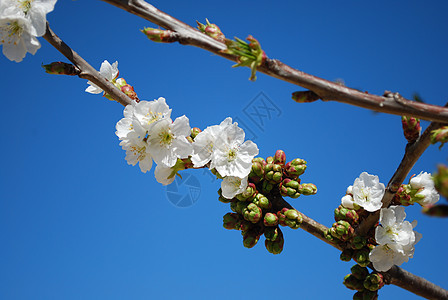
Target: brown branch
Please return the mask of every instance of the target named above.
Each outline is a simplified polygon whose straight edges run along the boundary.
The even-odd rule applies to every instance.
[[[448,299],[448,291],[438,286],[423,278],[413,274],[397,266],[393,266],[388,272],[381,272],[384,276],[386,283],[395,285],[420,296],[430,299]],[[303,220],[300,228],[332,246],[342,251],[345,247],[340,244],[336,244],[329,241],[325,238],[325,233],[328,228],[303,214],[304,213],[299,212],[301,215]],[[269,198],[272,202],[274,210],[280,210],[285,207],[289,209],[295,209],[279,194],[271,194]],[[368,266],[372,268],[374,268],[370,265]]]
[[[388,184],[382,200],[383,208],[389,207],[397,190],[398,190],[408,174],[421,156],[431,143],[430,137],[432,131],[443,126],[443,124],[432,122],[416,142],[406,145],[405,153],[401,162]],[[359,235],[364,235],[378,222],[380,213],[379,211],[371,214],[357,227],[356,232]]]
[[[132,100],[127,95],[122,92],[111,83],[107,80],[95,69],[89,64],[79,55],[74,51],[55,34],[50,28],[48,22],[47,22],[45,35],[43,37],[53,46],[75,65],[81,72],[78,75],[78,77],[89,80],[95,84],[112,97],[116,101],[125,106],[131,104]]]
[[[327,101],[331,100],[390,114],[412,116],[431,121],[444,123],[448,123],[448,108],[413,101],[402,98],[398,101],[394,98],[375,95],[362,92],[341,85],[303,72],[293,68],[285,64],[278,60],[268,58],[257,70],[261,72],[284,81],[303,87],[312,91],[318,95],[323,100]],[[195,46],[206,50],[230,60],[235,61],[237,57],[221,52],[227,48],[225,44],[210,37],[190,26],[159,10],[153,6],[142,0],[102,0],[145,19],[153,23],[177,33],[175,37],[180,44]]]

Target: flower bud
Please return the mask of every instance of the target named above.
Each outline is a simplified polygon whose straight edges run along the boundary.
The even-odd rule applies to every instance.
[[[221,30],[220,29],[216,24],[211,24],[206,18],[206,24],[203,24],[197,21],[196,21],[198,25],[198,29],[202,32],[214,39],[219,41],[223,43],[225,42],[225,37]]]
[[[283,208],[283,209],[279,211],[276,213],[278,218],[278,221],[281,226],[288,226],[285,223],[286,216],[284,214],[287,210],[288,212],[288,208]]]
[[[412,191],[410,185],[408,185],[402,184],[399,188],[394,196],[393,201],[394,204],[398,205],[407,206],[412,205],[414,204],[414,200],[411,196]]]
[[[62,62],[58,61],[60,62],[53,62],[47,65],[42,65],[42,66],[45,70],[46,73],[58,75],[69,75],[74,76],[80,74],[80,70],[78,68],[71,64]]]
[[[248,205],[248,203],[246,202],[236,200],[236,201],[231,202],[231,203],[230,207],[232,211],[237,212],[235,213],[243,214],[243,209],[245,209]]]
[[[408,142],[411,143],[415,142],[419,137],[421,132],[420,120],[421,119],[413,117],[403,116],[401,117],[402,121],[403,133]]]
[[[369,272],[367,268],[366,267],[362,267],[357,264],[351,267],[351,271],[352,275],[356,277],[357,279],[361,280],[365,281],[364,280],[369,274]]]
[[[351,249],[345,249],[341,252],[340,256],[340,260],[345,261],[347,262],[351,260],[353,255],[353,250]]]
[[[250,230],[246,232],[245,233],[243,236],[243,243],[244,247],[249,248],[250,248],[254,247],[257,243],[260,237],[257,232],[253,230]]]
[[[430,205],[422,207],[422,213],[423,213],[430,216],[437,217],[448,217],[448,205],[443,204],[440,204],[436,205]]]
[[[279,184],[280,194],[283,196],[288,196],[294,199],[299,197],[300,196],[300,192],[299,191],[300,185],[298,181],[292,180],[288,178],[286,178]]]
[[[333,225],[329,230],[330,233],[333,237],[342,241],[347,241],[353,236],[354,232],[354,230],[352,226],[346,221],[341,221],[343,220],[339,221],[333,224]]]
[[[304,195],[306,196],[311,195],[313,195],[317,193],[317,188],[314,184],[310,183],[304,183],[300,185],[299,192]]]
[[[363,248],[359,250],[356,250],[355,249],[353,258],[360,266],[365,267],[370,263],[369,259],[369,255],[370,251],[368,248]]]
[[[278,218],[276,214],[270,213],[266,213],[264,217],[263,222],[265,226],[277,226],[278,224]]]
[[[267,240],[274,241],[278,238],[279,234],[279,230],[281,230],[277,227],[266,227],[264,233],[265,237]]]
[[[275,186],[267,181],[263,181],[262,184],[261,189],[262,187],[262,192],[266,194],[269,194],[273,188]]]
[[[307,166],[307,162],[306,161],[302,159],[297,158],[285,164],[285,169],[284,171],[286,176],[292,179],[296,179],[305,172]]]
[[[384,286],[384,282],[383,277],[380,273],[372,273],[366,277],[363,283],[364,286],[367,290],[372,291],[376,291],[383,287]]]
[[[441,145],[439,148],[440,149],[444,144],[444,143],[448,142],[448,126],[444,126],[431,132],[431,143],[434,144],[440,141]]]
[[[240,228],[242,218],[236,213],[227,213],[227,214],[223,216],[223,227],[230,230],[233,229],[239,230]]]
[[[270,156],[266,158],[266,164],[270,164],[274,163],[274,157]]]
[[[152,28],[148,27],[141,30],[151,41],[165,43],[171,43],[175,41],[176,41],[176,37],[175,32],[168,30],[164,30]]]
[[[252,201],[252,200],[255,196],[257,192],[255,185],[256,184],[250,183],[249,183],[245,190],[244,189],[243,193],[237,195],[236,198],[241,201]]]
[[[300,103],[310,103],[319,100],[320,98],[317,94],[312,91],[297,91],[292,93],[292,99],[297,102]]]
[[[352,290],[362,291],[364,290],[363,281],[358,279],[352,274],[349,274],[344,277],[343,284],[348,288]]]
[[[274,156],[274,159],[273,163],[281,165],[285,165],[286,161],[286,155],[284,151],[282,150],[277,150]]]
[[[255,183],[259,183],[264,177],[264,168],[263,164],[257,161],[255,161],[252,163],[252,167],[249,175],[250,182],[251,181]]]
[[[252,163],[256,163],[254,162],[260,163],[263,167],[268,163],[261,157],[256,157],[252,159]]]
[[[200,128],[196,127],[192,128],[191,127],[191,132],[190,137],[193,139],[195,139],[197,135],[201,132],[202,132]]]
[[[252,201],[252,203],[256,204],[259,207],[263,209],[270,209],[272,205],[267,197],[260,193],[258,193]]]
[[[433,177],[435,187],[438,192],[443,196],[448,199],[448,167],[444,165],[439,165],[438,167],[438,171]]]
[[[378,299],[378,295],[376,291],[373,291],[366,290],[362,291],[362,300],[376,300]]]
[[[302,216],[297,210],[293,209],[291,209],[283,208],[281,211],[277,212],[277,216],[279,220],[279,224],[282,226],[287,226],[293,229],[295,229],[299,228],[303,220]]]
[[[265,179],[270,182],[270,183],[275,185],[276,184],[280,183],[282,180],[282,169],[281,165],[276,164],[272,163],[268,163],[265,167]]]
[[[268,251],[269,252],[273,254],[278,254],[282,252],[283,251],[284,241],[283,234],[279,227],[278,230],[278,236],[274,241],[267,239],[265,241],[265,246]]]
[[[343,220],[348,222],[352,225],[353,225],[357,224],[359,220],[359,216],[355,210],[349,209],[346,208],[341,205],[336,209],[335,208],[334,215],[335,221],[338,221]]]
[[[365,247],[367,243],[367,241],[365,237],[359,236],[355,236],[351,241],[351,247],[355,250],[359,250]]]
[[[252,223],[256,223],[261,220],[262,214],[262,210],[256,205],[252,203],[251,203],[246,206],[246,207],[242,209],[242,214],[246,220],[252,222]]]

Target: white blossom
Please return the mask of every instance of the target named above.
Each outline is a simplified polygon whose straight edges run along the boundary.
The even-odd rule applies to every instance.
[[[1,11],[1,16],[7,16],[19,14],[25,17],[29,20],[32,27],[30,34],[37,36],[44,36],[46,29],[46,14],[53,11],[56,1],[57,0],[2,0]]]
[[[167,104],[165,98],[161,97],[156,100],[150,101],[141,101],[135,105],[133,113],[135,118],[141,126],[143,128],[147,131],[150,131],[155,122],[165,118],[169,119],[171,115],[171,110]]]
[[[172,183],[175,179],[176,174],[173,174],[173,169],[171,168],[166,167],[162,165],[157,165],[154,172],[156,180],[160,183],[164,185],[168,185]]]
[[[425,172],[421,172],[420,174],[410,179],[410,185],[412,189],[419,190],[415,195],[416,201],[423,206],[435,204],[440,198],[440,196],[435,188],[433,179],[430,173]]]
[[[237,195],[241,193],[247,188],[248,184],[247,176],[243,178],[241,178],[233,176],[228,176],[223,178],[223,180],[221,184],[222,195],[224,198],[231,199],[235,197]]]
[[[106,60],[104,60],[100,68],[100,74],[106,79],[111,82],[117,78],[119,73],[118,68],[118,63],[117,61],[112,64],[112,65]],[[104,91],[103,90],[95,84],[90,81],[88,81],[89,87],[87,87],[85,91],[92,94],[99,94]]]
[[[186,137],[190,135],[191,131],[188,118],[185,116],[180,116],[173,123],[171,119],[167,118],[162,119],[154,123],[150,132],[148,132],[148,139],[147,139],[154,161],[158,164],[162,164],[166,167],[170,167],[174,166],[178,158],[186,158],[194,152],[192,146]]]
[[[354,182],[352,191],[353,195],[354,203],[362,207],[366,210],[370,212],[376,211],[380,209],[382,205],[382,198],[385,192],[385,188],[384,184],[379,182],[379,178],[375,175],[371,175],[365,172],[363,172]]]
[[[341,198],[341,205],[346,208],[349,209],[354,209],[354,204],[353,197],[350,195],[348,194]]]
[[[248,141],[244,142],[245,133],[243,129],[239,128],[236,122],[225,127],[220,136],[215,142],[211,162],[210,169],[216,168],[221,176],[235,176],[241,178],[246,177],[250,172],[252,164],[252,159],[257,155],[259,151],[255,143]]]
[[[378,244],[369,254],[369,259],[373,264],[374,268],[378,271],[387,271],[394,265],[400,265],[413,257],[415,244],[421,239],[421,234],[412,230],[417,225],[416,221],[409,223],[408,221],[404,221],[405,218],[404,207],[398,206],[390,206],[392,207],[380,209],[380,221],[381,225],[376,228],[375,233],[375,239]]]
[[[123,150],[126,150],[126,156],[125,158],[129,164],[135,166],[138,162],[140,168],[143,173],[145,173],[151,169],[152,165],[152,159],[147,142],[139,135],[134,131],[128,133],[125,139],[120,142],[120,146],[122,146]]]
[[[194,152],[191,158],[194,165],[194,167],[198,168],[203,166],[211,160],[213,152],[215,148],[214,145],[217,139],[219,139],[223,130],[228,126],[232,124],[232,118],[228,117],[218,125],[209,126],[205,130],[201,132],[195,137],[193,145]]]
[[[3,46],[3,54],[11,61],[21,62],[28,52],[34,55],[41,46],[35,35],[35,31],[32,27],[30,21],[21,15],[10,15],[5,17],[0,17],[0,42]]]

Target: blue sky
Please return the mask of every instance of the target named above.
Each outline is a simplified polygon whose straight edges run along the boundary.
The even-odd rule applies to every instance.
[[[86,81],[75,77],[47,75],[39,65],[66,59],[42,38],[42,47],[34,56],[29,55],[19,64],[0,56],[0,80],[4,105],[0,125],[4,134],[0,151],[0,299],[176,299],[273,298],[284,293],[303,299],[351,299],[353,293],[341,284],[353,264],[339,261],[339,251],[301,230],[285,229],[285,248],[282,254],[274,256],[266,251],[262,241],[252,249],[243,248],[240,233],[222,228],[222,216],[230,211],[229,206],[218,201],[216,192],[221,183],[200,170],[186,172],[200,182],[200,193],[192,206],[181,208],[171,204],[168,189],[156,182],[152,171],[146,174],[127,164],[115,133],[115,124],[122,116],[123,106],[98,96],[85,93]],[[229,115],[245,124],[247,136],[256,142],[263,157],[273,155],[277,149],[284,149],[288,160],[299,157],[308,161],[308,168],[301,181],[317,184],[318,195],[290,200],[291,205],[327,227],[333,223],[333,212],[347,188],[362,171],[377,174],[386,185],[401,160],[405,145],[399,116],[380,114],[336,102],[298,104],[291,100],[291,93],[302,89],[259,73],[257,82],[249,82],[250,69],[230,67],[233,63],[200,49],[173,44],[155,44],[138,31],[151,23],[102,2],[81,1],[59,1],[48,19],[53,30],[98,70],[102,60],[118,61],[120,73],[135,89],[141,99],[150,100],[163,96],[173,110],[172,117],[188,115],[191,125],[202,128],[219,123]],[[448,66],[448,21],[445,16],[448,4],[441,0],[429,4],[418,1],[281,1],[232,1],[207,1],[152,1],[156,7],[191,25],[206,18],[219,25],[227,37],[252,35],[259,40],[267,54],[303,71],[331,80],[343,79],[348,86],[379,94],[386,90],[397,91],[409,98],[416,91],[430,104],[444,105],[447,100],[445,84]],[[416,206],[406,208],[409,221],[418,220],[417,231],[423,234],[413,259],[401,266],[446,288],[446,249],[448,242],[443,238],[448,221],[426,217]],[[411,173],[434,172],[438,163],[446,162],[446,150],[433,145],[424,154]],[[276,110],[261,123],[248,114],[259,101],[276,106]],[[380,290],[380,298],[404,297],[415,300],[419,298],[393,285]],[[188,193],[186,185],[180,181],[180,193]]]

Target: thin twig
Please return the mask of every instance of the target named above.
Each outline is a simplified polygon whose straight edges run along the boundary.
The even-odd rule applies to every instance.
[[[413,101],[402,98],[398,102],[393,98],[375,95],[349,88],[333,82],[302,72],[287,65],[278,60],[268,58],[257,70],[261,72],[284,81],[303,87],[312,91],[318,95],[322,100],[328,101],[330,100],[349,104],[381,112],[398,115],[404,115],[417,117],[422,119],[444,123],[448,123],[448,108]],[[177,33],[176,38],[179,43],[185,45],[192,45],[206,50],[230,60],[235,61],[237,57],[221,52],[227,48],[225,44],[210,37],[190,26],[159,10],[153,6],[142,0],[102,0],[145,19],[164,28],[168,29]]]
[[[95,69],[65,43],[52,31],[47,22],[45,35],[43,37],[53,46],[75,65],[81,72],[78,75],[78,77],[89,80],[95,84],[112,97],[116,101],[125,106],[131,104],[132,100],[127,95],[122,92],[111,83],[107,80]]]
[[[388,184],[382,200],[382,207],[387,208],[391,203],[395,194],[398,190],[406,177],[421,156],[431,143],[430,137],[432,131],[443,126],[443,124],[432,122],[426,129],[417,141],[411,144],[407,144],[404,156],[400,164]],[[364,235],[378,222],[380,213],[379,211],[371,214],[357,227],[356,232],[359,235]]]

